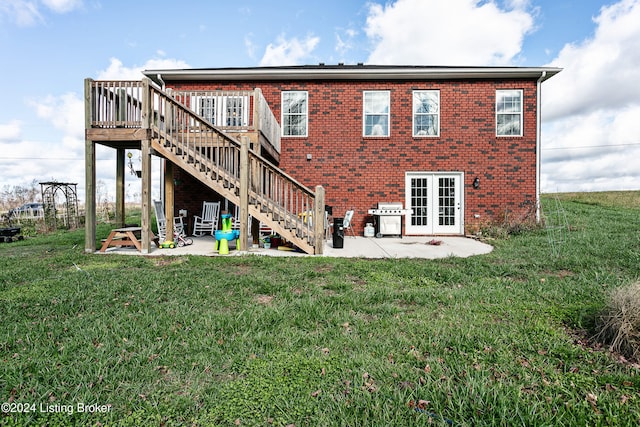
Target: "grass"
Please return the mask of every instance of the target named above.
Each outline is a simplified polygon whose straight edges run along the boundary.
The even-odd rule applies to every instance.
[[[387,260],[257,257],[142,257],[83,254],[83,230],[38,237],[0,246],[0,400],[21,413],[0,413],[0,425],[132,425],[371,426],[404,425],[637,425],[640,421],[638,365],[623,363],[615,355],[587,342],[584,331],[590,331],[611,290],[637,282],[640,275],[640,196],[637,191],[619,199],[616,194],[560,196],[571,230],[559,257],[550,250],[545,230],[529,230],[496,242],[493,254],[464,259],[422,260]],[[78,412],[78,405],[106,405],[106,412]],[[107,235],[108,225],[99,225],[99,234]]]

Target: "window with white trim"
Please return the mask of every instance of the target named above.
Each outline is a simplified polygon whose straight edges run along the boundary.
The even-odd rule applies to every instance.
[[[363,136],[389,137],[390,107],[390,91],[364,91],[363,96]]]
[[[434,136],[439,136],[440,100],[440,90],[415,90],[413,93],[413,137]]]
[[[308,110],[308,91],[284,91],[282,94],[282,136],[294,136],[307,137]]]
[[[216,118],[215,103],[215,98],[211,97],[200,97],[199,100],[200,108],[199,112],[201,116],[210,122],[211,124],[216,125],[215,116]]]
[[[248,126],[248,115],[249,95],[219,95],[213,92],[199,92],[191,98],[190,104],[197,106],[197,112],[212,124],[216,126],[229,127],[241,127]]]
[[[496,136],[522,136],[523,132],[523,90],[496,90]]]
[[[228,96],[226,99],[224,116],[226,120],[226,126],[233,127],[237,127],[246,126],[247,121],[245,115],[245,110],[243,107],[243,97],[239,96]]]

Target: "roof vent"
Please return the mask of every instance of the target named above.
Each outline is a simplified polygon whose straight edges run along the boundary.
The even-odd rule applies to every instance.
[[[364,63],[362,62],[358,62],[357,65],[360,66],[364,66]]]
[[[325,63],[324,62],[320,62],[319,65],[319,66],[324,67],[325,65]]]
[[[338,63],[338,66],[344,66],[344,64],[345,63],[342,62]]]

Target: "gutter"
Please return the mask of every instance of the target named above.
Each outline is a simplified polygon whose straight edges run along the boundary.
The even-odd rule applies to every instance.
[[[560,69],[556,68],[524,67],[435,67],[401,66],[292,66],[286,67],[223,68],[146,70],[142,73],[162,86],[165,81],[209,81],[276,80],[427,80],[454,79],[491,79],[538,78],[543,72],[542,81],[558,73]]]
[[[541,172],[541,83],[545,80],[547,73],[546,71],[542,71],[540,77],[537,81],[537,99],[536,118],[537,122],[536,129],[536,223],[540,223],[541,219],[541,201],[540,197],[541,193],[541,186],[540,182]]]

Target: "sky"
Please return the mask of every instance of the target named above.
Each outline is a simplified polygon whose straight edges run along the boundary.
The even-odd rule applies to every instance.
[[[141,79],[143,69],[243,67],[288,65],[327,64],[413,65],[561,67],[563,71],[542,84],[541,183],[542,192],[640,190],[640,0],[318,0],[296,1],[274,0],[201,1],[57,0],[0,0],[0,95],[0,192],[41,181],[78,182],[79,199],[84,200],[84,79]],[[99,196],[114,199],[115,150],[98,147]],[[126,197],[134,200],[140,191],[137,177],[126,177]],[[138,152],[131,161],[139,166]]]

